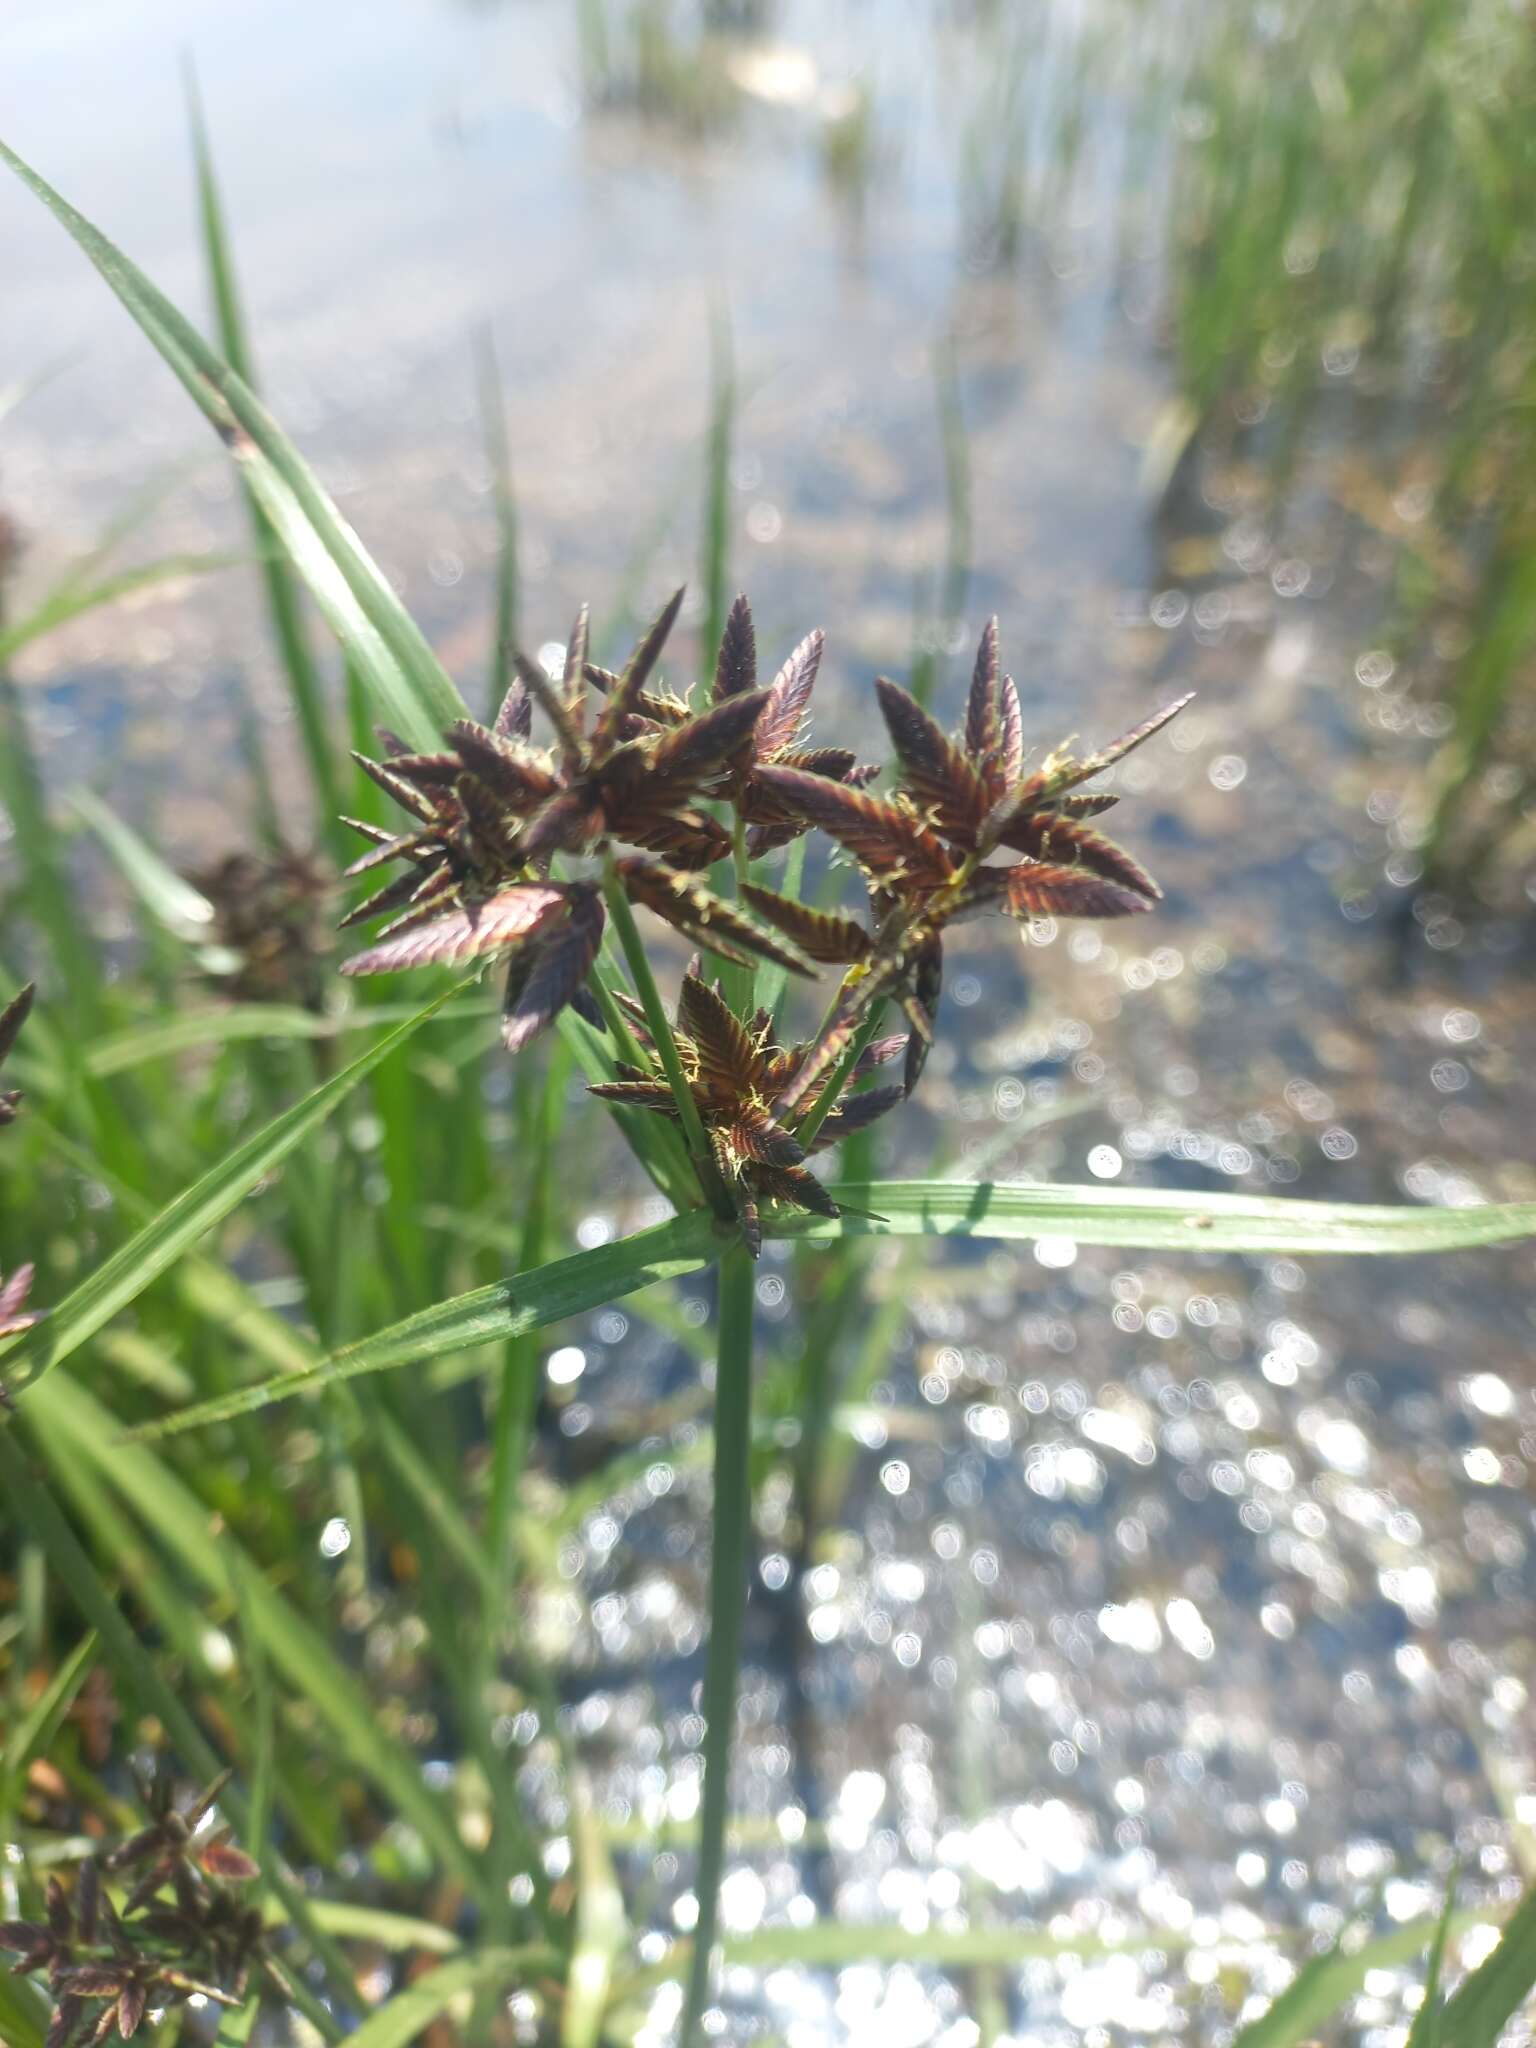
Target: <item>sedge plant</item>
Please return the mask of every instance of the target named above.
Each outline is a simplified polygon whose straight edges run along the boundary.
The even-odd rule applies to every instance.
[[[239,468],[262,540],[307,587],[345,659],[354,704],[377,729],[345,801],[366,848],[353,867],[366,892],[344,922],[380,926],[341,971],[363,988],[412,969],[436,976],[422,1006],[333,1008],[334,989],[243,979],[225,1010],[71,1044],[69,1013],[45,974],[35,1010],[40,1096],[80,1108],[50,1143],[115,1197],[118,1232],[0,1353],[16,1414],[0,1426],[0,1481],[24,1545],[92,1635],[59,1669],[61,1714],[98,1654],[192,1779],[239,1767],[221,1801],[252,1853],[209,1870],[185,1808],[158,1807],[176,1855],[75,1857],[73,1881],[7,1918],[24,1962],[64,1971],[50,2014],[0,1976],[0,2021],[23,2048],[131,2032],[190,1983],[236,2001],[247,2032],[262,2000],[299,2005],[322,2037],[405,2043],[469,2000],[471,2031],[514,1989],[537,2000],[549,2039],[594,2048],[662,1971],[686,1981],[680,2038],[699,2041],[713,1993],[752,1504],[753,1392],[767,1369],[753,1261],[770,1238],[1074,1238],[1179,1251],[1414,1252],[1536,1233],[1536,1205],[1379,1208],[1173,1192],[821,1177],[816,1162],[910,1099],[941,1026],[945,934],[970,916],[1139,916],[1156,907],[1158,886],[1098,825],[1116,795],[1096,782],[1180,708],[1170,704],[1098,752],[1032,752],[989,626],[957,736],[895,682],[877,684],[895,787],[876,793],[877,768],[805,731],[824,645],[813,633],[762,683],[750,608],[737,600],[703,680],[678,689],[672,598],[618,671],[593,661],[582,616],[556,673],[498,648],[500,702],[481,724],[353,532],[243,377],[103,235],[7,151],[0,152],[91,258],[217,430]],[[540,1385],[536,1332],[623,1297],[665,1321],[668,1285],[713,1270],[713,1520],[694,1930],[650,1974],[634,1966],[623,1896],[578,1755],[555,1741],[575,1868],[571,1884],[550,1885],[537,1815],[495,1741],[504,1663],[542,1726],[560,1728],[550,1676],[508,1620],[549,1536],[519,1505]],[[490,1782],[484,1813],[452,1803],[331,1639],[325,1606],[299,1563],[272,1410],[301,1399],[324,1444],[327,1482],[358,1528],[371,1460],[388,1474],[387,1525],[441,1623],[432,1671],[463,1735],[461,1776]],[[566,1103],[531,1086],[513,1098],[522,1187],[498,1185],[476,1078],[509,1062],[516,1090],[549,1031],[562,1040],[551,1078],[576,1065],[670,1212],[611,1242],[570,1248],[552,1159]],[[194,1117],[169,1164],[138,1145],[146,1071],[236,1020],[266,1048],[315,1049],[316,1071],[258,1062],[259,1108],[232,1143]],[[981,1927],[892,1943],[892,1930],[822,1925],[728,1952],[815,1965],[896,1955],[974,1970],[1053,1951],[1047,1930]],[[408,1836],[445,1905],[423,1920],[335,1898],[348,1822],[337,1784],[355,1785]],[[304,1281],[305,1318],[275,1317],[229,1256],[256,1198],[261,1245],[286,1244]],[[456,1394],[476,1378],[492,1391],[488,1484],[466,1497],[448,1430]],[[811,909],[793,880],[813,832],[845,854],[848,901]],[[162,1302],[174,1289],[195,1374],[135,1340],[124,1311]],[[376,1107],[387,1186],[325,1131],[360,1090]],[[785,977],[819,982],[820,1021],[800,1036],[783,1020]],[[512,1206],[516,1269],[464,1290]],[[240,1640],[244,1691],[207,1656],[204,1610]],[[417,1961],[379,2003],[357,1944]],[[301,1852],[333,1873],[317,1900],[295,1883],[285,1858]],[[344,1029],[371,1037],[343,1066],[317,1056]],[[316,752],[314,782],[346,788],[350,770]],[[130,1559],[141,1629],[115,1597]],[[1369,1944],[1328,1979],[1347,1998]],[[697,952],[679,977],[667,926]],[[0,1038],[16,1039],[27,998],[16,997]],[[185,1699],[166,1679],[172,1660],[193,1677]],[[205,220],[219,221],[205,156]]]

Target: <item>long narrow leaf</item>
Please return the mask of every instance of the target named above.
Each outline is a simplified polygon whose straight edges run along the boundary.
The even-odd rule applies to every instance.
[[[914,1180],[834,1185],[833,1197],[871,1215],[823,1219],[781,1214],[765,1219],[765,1234],[778,1237],[834,1238],[846,1235],[944,1235],[1025,1241],[1050,1236],[1121,1248],[1211,1252],[1350,1254],[1421,1254],[1536,1236],[1536,1201],[1460,1208],[1316,1202],[1257,1196],[1071,1186],[1013,1186]]]
[[[225,1420],[285,1400],[302,1391],[505,1340],[599,1306],[652,1283],[696,1272],[711,1262],[718,1241],[712,1219],[697,1209],[608,1245],[581,1252],[418,1313],[332,1355],[310,1372],[288,1374],[220,1397],[141,1427],[132,1436],[142,1441]]]
[[[489,666],[488,718],[495,718],[511,682],[519,628],[519,574],[517,513],[510,444],[500,368],[492,332],[488,327],[479,339],[478,363],[481,422],[491,471],[498,539],[493,641]]]
[[[217,913],[207,897],[175,871],[145,839],[89,788],[79,787],[68,793],[68,801],[94,832],[130,886],[150,913],[178,938],[207,937]]]
[[[0,1969],[0,2039],[10,2048],[43,2048],[49,2015],[41,1997],[30,1983],[13,1975],[6,1969]]]
[[[341,808],[334,746],[328,723],[322,685],[311,654],[299,594],[275,533],[265,516],[257,496],[247,483],[245,494],[253,531],[261,553],[269,616],[297,715],[320,812],[333,830]],[[229,367],[254,393],[257,384],[208,137],[195,78],[188,64],[187,92],[204,248],[220,346]]]
[[[561,2048],[598,2048],[616,1958],[629,1938],[623,1898],[588,1777],[578,1764],[570,1771],[571,1831],[575,1853],[576,1880],[575,1937],[569,1963],[561,2032]]]
[[[144,590],[238,565],[242,557],[227,553],[187,553],[165,557],[118,572],[95,581],[82,581],[72,574],[55,585],[26,616],[0,632],[0,665],[8,664],[25,646],[77,617]]]
[[[356,2048],[404,2048],[425,2038],[433,2023],[459,1999],[510,1988],[558,1970],[561,1958],[548,1949],[492,1949],[468,1958],[442,1964],[393,1997],[349,2036]]]
[[[417,1015],[413,1004],[379,1004],[330,1015],[278,1004],[259,1003],[189,1011],[159,1022],[105,1035],[85,1047],[83,1063],[87,1072],[100,1078],[186,1052],[243,1040],[323,1040],[370,1030],[381,1024],[402,1022]],[[501,1000],[472,997],[443,1007],[436,1015],[439,1025],[500,1014]]]
[[[20,1776],[35,1755],[43,1753],[69,1709],[95,1655],[97,1640],[95,1632],[89,1630],[56,1670],[41,1696],[18,1720],[7,1738],[0,1764],[9,1775]]]
[[[1510,1203],[1463,1209],[1304,1202],[1214,1194],[1195,1201],[1167,1191],[1055,1187],[1020,1188],[915,1180],[837,1185],[833,1196],[864,1212],[827,1220],[776,1211],[765,1218],[765,1235],[784,1238],[866,1235],[935,1235],[1026,1241],[1050,1236],[1124,1248],[1206,1253],[1408,1254],[1470,1247],[1536,1235],[1536,1203]],[[504,1284],[440,1304],[335,1355],[311,1375],[294,1375],[239,1391],[145,1427],[147,1435],[164,1434],[245,1413],[313,1385],[383,1370],[531,1330],[658,1280],[700,1269],[720,1244],[708,1218],[696,1211],[613,1244],[576,1255]]]
[[[202,1235],[231,1212],[278,1163],[335,1111],[353,1089],[456,992],[449,990],[375,1044],[364,1055],[258,1132],[191,1186],[73,1290],[53,1312],[0,1357],[9,1375],[19,1364],[31,1368],[26,1387],[33,1386],[136,1297]]]
[[[833,1968],[865,1962],[913,1967],[952,1968],[1017,1965],[1041,1958],[1180,1951],[1190,1946],[1188,1931],[1154,1926],[1115,1939],[1039,1926],[931,1927],[917,1932],[894,1923],[862,1924],[831,1918],[802,1928],[778,1926],[726,1937],[720,1946],[726,1964],[766,1970],[774,1967]],[[1358,1989],[1368,1971],[1409,1962],[1429,1945],[1436,1923],[1426,1918],[1376,1938],[1340,1961],[1339,1983],[1349,1982],[1323,2016]],[[615,1988],[615,2000],[629,1999],[653,1985],[683,1976],[690,1966],[692,1942],[680,1942],[662,1961],[625,1977]],[[1457,1918],[1464,1925],[1477,1916],[1463,1914]]]
[[[1442,2048],[1444,2008],[1441,1986],[1459,1878],[1459,1869],[1454,1869],[1447,1884],[1445,1900],[1427,1963],[1423,2001],[1413,2021],[1406,2048]]]
[[[135,265],[11,149],[0,141],[0,157],[74,238],[208,418],[236,460],[250,491],[391,725],[415,743],[430,747],[447,724],[468,714],[462,698],[388,583],[301,457],[251,390]]]
[[[346,1901],[315,1898],[309,1904],[309,1917],[330,1935],[366,1942],[389,1952],[398,1953],[418,1949],[430,1954],[449,1955],[457,1953],[461,1945],[458,1937],[449,1927],[394,1912]],[[269,1924],[283,1925],[285,1918],[279,1907],[268,1901],[264,1914]]]
[[[1340,1942],[1306,1962],[1289,1985],[1260,2016],[1241,2031],[1232,2048],[1297,2048],[1314,2040],[1327,2022],[1358,1994],[1372,1970],[1399,1967],[1423,1951],[1437,1935],[1441,1924],[1427,1919],[1411,1923],[1346,1950]],[[1451,1916],[1452,1929],[1468,1927],[1478,1916],[1466,1912]],[[1443,2037],[1458,2048],[1472,2048],[1472,2038],[1448,2033]]]
[[[1448,2048],[1494,2048],[1506,2023],[1522,2005],[1536,1983],[1536,1886],[1528,1890],[1504,1927],[1497,1946],[1463,1981],[1446,2005],[1440,2022],[1439,2039]]]

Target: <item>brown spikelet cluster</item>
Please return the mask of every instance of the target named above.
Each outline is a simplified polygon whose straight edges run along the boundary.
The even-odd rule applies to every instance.
[[[757,1244],[762,1199],[835,1214],[805,1155],[870,1120],[916,1086],[933,1039],[943,979],[943,935],[949,924],[974,915],[1118,917],[1151,909],[1161,892],[1139,864],[1093,823],[1118,800],[1081,787],[1161,729],[1188,699],[1179,699],[1105,748],[1079,756],[1065,747],[1030,762],[1016,686],[1000,669],[996,620],[982,634],[962,733],[950,737],[907,691],[882,678],[876,693],[895,756],[895,792],[870,790],[879,770],[841,749],[812,747],[805,728],[824,643],[819,631],[799,643],[768,686],[759,686],[754,622],[744,597],[730,609],[706,704],[662,685],[657,665],[682,601],[675,593],[617,674],[588,661],[586,611],[577,618],[558,683],[526,658],[493,726],[456,722],[442,752],[416,753],[385,733],[386,759],[360,763],[411,819],[403,834],[358,825],[374,845],[348,872],[404,867],[345,922],[390,916],[371,947],[344,966],[352,975],[501,956],[508,963],[502,1039],[516,1051],[583,995],[604,938],[604,887],[554,865],[603,854],[610,884],[719,959],[747,968],[764,959],[806,975],[823,965],[844,970],[838,993],[814,1039],[785,1049],[766,1016],[738,1017],[696,968],[684,979],[675,1033],[688,1090],[747,1240]],[[707,876],[716,863],[759,856],[819,829],[854,859],[865,888],[863,916],[823,911],[741,876],[719,888]],[[876,1061],[874,1045],[852,1051],[886,1001],[903,1010],[910,1035],[879,1042],[879,1061],[905,1049],[902,1086],[848,1094]],[[659,1063],[596,1090],[611,1100],[682,1117]],[[552,729],[550,746],[533,742],[535,706]]]
[[[587,661],[587,613],[578,615],[558,685],[526,657],[492,727],[461,720],[447,730],[443,752],[416,753],[385,733],[386,760],[359,763],[413,821],[402,835],[357,825],[375,845],[348,871],[355,876],[400,861],[403,871],[349,915],[347,925],[390,913],[374,944],[342,969],[354,975],[504,956],[508,965],[502,1039],[510,1050],[521,1049],[577,997],[596,960],[606,920],[598,883],[552,876],[551,863],[626,846],[640,850],[615,861],[623,892],[728,961],[772,960],[801,973],[812,971],[798,950],[699,879],[733,848],[731,835],[701,803],[722,798],[748,773],[754,730],[774,699],[775,690],[729,686],[704,710],[652,683],[681,602],[679,590],[646,631],[620,674]],[[553,746],[535,745],[531,721],[537,704],[553,732]],[[797,696],[793,723],[802,715],[809,684]]]
[[[323,965],[330,945],[322,914],[334,884],[322,863],[310,854],[286,847],[267,857],[236,851],[188,877],[214,906],[214,939],[235,957],[234,972],[220,978],[221,988],[240,1002],[293,1003],[314,1009],[322,1007],[326,982]]]
[[[994,911],[1019,919],[1053,916],[1116,917],[1150,910],[1162,892],[1136,861],[1089,822],[1119,801],[1112,794],[1080,792],[1086,783],[1161,729],[1189,700],[1182,697],[1107,747],[1081,757],[1061,748],[1032,768],[1027,764],[1017,686],[999,668],[996,620],[985,629],[976,658],[963,735],[952,739],[905,690],[881,677],[875,687],[896,757],[897,792],[885,799],[776,766],[760,771],[771,792],[804,824],[818,826],[853,856],[867,887],[868,922],[824,915],[758,886],[744,892],[755,910],[816,960],[846,966],[841,998],[820,1040],[780,1102],[781,1112],[793,1112],[836,1059],[876,1000],[894,999],[905,1012],[912,1031],[904,1080],[914,1088],[933,1038],[943,970],[942,933],[954,921]],[[993,863],[991,855],[1011,851],[1023,858]]]
[[[808,1146],[801,1143],[792,1125],[780,1120],[774,1109],[812,1051],[809,1042],[783,1047],[774,1042],[772,1014],[762,1008],[746,1019],[736,1017],[716,984],[706,983],[696,960],[682,979],[674,1036],[689,1090],[710,1144],[716,1170],[729,1193],[747,1245],[755,1257],[762,1244],[759,1202],[773,1199],[820,1215],[837,1216],[838,1207],[806,1165],[807,1157],[874,1121],[904,1098],[900,1085],[852,1094],[855,1083],[901,1052],[905,1041],[900,1035],[870,1045],[850,1072],[839,1096]],[[620,1081],[592,1086],[592,1094],[677,1119],[678,1105],[657,1061],[645,1069],[620,1064]],[[641,1007],[626,997],[639,1041],[649,1049]]]
[[[834,748],[810,748],[804,744],[809,708],[824,649],[825,636],[819,628],[799,643],[777,674],[750,735],[732,761],[723,790],[749,828],[746,847],[753,858],[790,843],[807,829],[806,823],[783,804],[761,771],[772,768],[811,774],[851,788],[862,788],[879,774],[879,764],[859,764],[852,752]],[[745,596],[738,596],[728,615],[713,679],[716,705],[756,690],[756,645],[750,608]]]
[[[260,1874],[255,1863],[230,1841],[228,1829],[202,1829],[226,1780],[220,1779],[180,1810],[160,1791],[151,1795],[151,1823],[107,1855],[84,1861],[69,1892],[57,1876],[47,1880],[44,1920],[0,1922],[0,1948],[18,1954],[17,1974],[45,1974],[54,2002],[45,2048],[80,2048],[116,2037],[131,2040],[149,2015],[195,1999],[239,2007],[253,1967],[277,1971],[265,1948],[261,1911],[245,1903],[238,1889]],[[120,1904],[110,1894],[119,1879],[127,1883]]]

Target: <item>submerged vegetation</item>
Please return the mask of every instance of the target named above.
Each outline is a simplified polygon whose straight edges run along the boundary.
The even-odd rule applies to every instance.
[[[206,150],[201,185],[221,334],[215,351],[125,257],[8,151],[6,159],[84,249],[232,450],[245,488],[315,799],[315,845],[336,846],[335,810],[369,845],[345,874],[276,840],[183,879],[112,813],[84,807],[140,912],[126,968],[77,887],[13,692],[1,786],[23,892],[5,927],[0,1056],[11,1063],[2,1251],[37,1259],[0,1280],[0,1480],[9,1585],[0,1831],[22,1854],[0,1867],[0,2035],[16,2048],[121,2038],[250,2040],[259,2024],[305,2039],[694,2043],[719,2030],[727,1967],[830,1969],[865,1958],[950,1974],[989,2033],[1003,1971],[1035,1959],[1178,1953],[1189,1930],[1153,1917],[1111,1928],[1005,1918],[978,1876],[964,1906],[911,1928],[802,1910],[740,1935],[720,1912],[731,1842],[800,1840],[734,1804],[731,1769],[747,1592],[759,1527],[806,1566],[858,1436],[834,1401],[873,1379],[892,1324],[870,1285],[864,1240],[1025,1245],[1057,1239],[1208,1254],[1440,1251],[1536,1234],[1536,1204],[1370,1207],[1169,1191],[877,1177],[871,1133],[915,1095],[943,1021],[944,943],[966,918],[1130,918],[1154,909],[1159,886],[1098,824],[1122,791],[1093,784],[1168,724],[1182,697],[1097,751],[1037,750],[989,625],[957,734],[932,717],[933,668],[874,686],[893,758],[889,772],[805,730],[824,642],[804,638],[765,685],[745,599],[709,631],[690,691],[675,593],[620,668],[595,660],[583,612],[557,661],[515,657],[511,487],[500,490],[504,569],[492,708],[482,724],[254,389]],[[602,1724],[584,1716],[562,1606],[567,1557],[615,1502],[688,1476],[709,1470],[708,1631],[681,1632],[683,1758],[664,1799],[621,1812],[592,1790]],[[1458,1902],[1375,1932],[1373,1899],[1317,1946],[1242,2040],[1255,2048],[1313,2039],[1377,1967],[1428,1957],[1412,2048],[1489,2048],[1535,1978],[1528,1900],[1447,2003],[1439,1981]],[[689,1363],[672,1400],[566,1434],[570,1383],[548,1370],[543,1332],[619,1302]],[[302,583],[346,660],[354,769],[331,731]],[[1269,360],[1228,340],[1217,353],[1231,384],[1190,374],[1208,429]],[[988,260],[1017,255],[1021,158],[994,183]],[[763,1247],[788,1245],[800,1332],[764,1315]],[[608,1113],[628,1155],[589,1230]],[[1211,217],[1220,179],[1191,212],[1190,243],[1225,260]],[[657,1904],[657,1857],[688,1873],[687,1913]],[[124,1765],[144,1753],[160,1765],[147,1825]],[[379,1000],[376,976],[426,974],[419,1004]],[[1235,2015],[1259,1994],[1237,1965],[1211,1987]],[[706,571],[714,626],[728,589],[717,544]],[[387,921],[350,956],[327,932]],[[811,1162],[842,1144],[842,1175],[824,1181]],[[796,983],[823,982],[801,1018]]]

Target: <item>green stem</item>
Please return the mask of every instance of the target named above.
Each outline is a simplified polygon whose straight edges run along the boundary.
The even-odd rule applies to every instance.
[[[647,1025],[675,1101],[688,1149],[711,1207],[724,1220],[734,1220],[734,1212],[722,1186],[700,1116],[680,1060],[672,1029],[610,850],[604,856],[603,883],[606,905],[647,1020]]]
[[[145,1710],[158,1718],[187,1765],[207,1782],[220,1775],[224,1764],[135,1635],[119,1604],[113,1599],[45,1483],[35,1475],[12,1426],[0,1425],[0,1483],[21,1524],[37,1538],[86,1621],[95,1629],[109,1661]],[[303,1891],[270,1856],[261,1881],[278,1899],[326,1969],[334,1993],[349,2005],[356,1997],[354,1980],[344,1957],[314,1923]],[[292,1986],[293,2001],[328,2042],[340,2040],[342,2029],[308,1988],[296,1980]],[[221,1798],[237,1828],[243,1831],[250,1814],[231,1784]]]
[[[756,1000],[772,1015],[777,1032],[789,980],[788,970],[779,962],[764,962],[757,971],[755,982]],[[792,842],[778,886],[781,893],[797,899],[802,887],[805,863],[806,840],[803,836]]]
[[[713,1487],[714,1527],[704,1708],[706,1725],[697,1882],[698,1910],[679,2048],[698,2048],[704,2012],[708,2005],[729,1804],[729,1772],[736,1707],[750,1527],[751,1390],[755,1280],[754,1264],[743,1246],[735,1244],[724,1253],[720,1267]]]
[[[884,1007],[883,1001],[875,1001],[854,1034],[841,1058],[835,1066],[797,1133],[798,1140],[807,1150],[839,1098],[858,1060],[875,1037]]]
[[[486,1536],[489,1581],[480,1642],[480,1702],[484,1707],[497,1672],[503,1643],[512,1636],[511,1600],[515,1580],[513,1530],[541,1381],[541,1346],[536,1333],[509,1340],[505,1350],[495,1417]],[[547,1256],[550,1236],[551,1168],[571,1062],[569,1053],[558,1042],[551,1054],[540,1093],[519,1132],[520,1144],[532,1161],[516,1271],[533,1271]],[[498,1897],[506,1897],[506,1881],[523,1867],[543,1893],[543,1869],[524,1816],[511,1758],[495,1758],[492,1780],[496,1817],[494,1839]]]
[[[491,654],[488,716],[494,720],[512,679],[513,652],[518,640],[519,563],[516,501],[502,381],[492,329],[488,327],[480,334],[477,351],[481,422],[492,473],[498,538],[493,643]]]
[[[701,571],[705,604],[702,645],[704,660],[712,663],[724,629],[730,546],[730,458],[735,399],[733,350],[729,315],[723,302],[716,305],[711,322],[711,406],[706,448]]]
[[[726,978],[728,997],[737,1016],[746,1021],[753,1013],[757,974],[755,966],[744,964],[731,965]],[[750,881],[750,861],[747,848],[746,820],[737,810],[732,817],[732,854],[735,898],[745,904],[744,885]]]
[[[644,1065],[643,1052],[634,1036],[629,1020],[619,1007],[604,976],[606,969],[601,961],[598,969],[589,976],[587,986],[597,1005],[616,1050],[629,1064]]]

